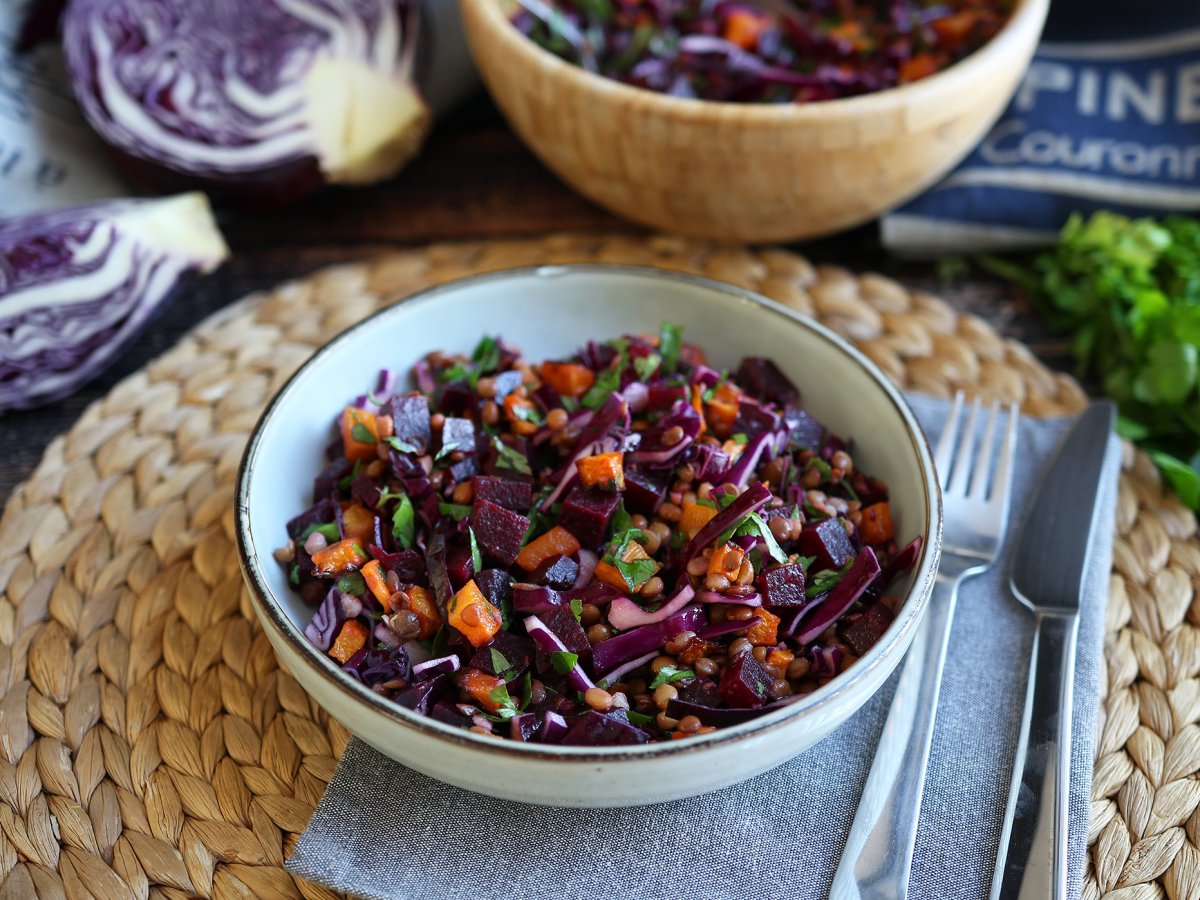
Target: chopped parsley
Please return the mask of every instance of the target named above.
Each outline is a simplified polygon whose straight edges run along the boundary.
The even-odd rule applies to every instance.
[[[356,418],[351,430],[351,437],[358,443],[373,445],[377,443],[377,439],[375,435],[369,428]]]
[[[577,622],[581,622],[581,616],[583,604],[582,599],[577,598],[569,601],[571,611]]]
[[[497,453],[496,464],[498,468],[510,469],[524,475],[531,476],[532,470],[526,456],[503,442],[497,437],[493,437],[493,444]]]
[[[320,533],[327,541],[332,542],[340,540],[340,532],[336,523],[310,524],[296,539],[297,543],[301,543],[313,533]]]
[[[837,585],[855,561],[851,558],[841,570],[824,569],[816,573],[806,588],[806,595],[811,598],[827,592]]]
[[[404,441],[399,438],[393,436],[384,439],[386,444],[399,452],[404,453],[419,454],[419,449],[411,443]]]
[[[695,674],[692,670],[679,668],[667,665],[660,669],[648,686],[648,690],[653,690],[663,684],[679,682],[696,678]]]
[[[555,651],[550,654],[550,660],[553,667],[559,674],[566,675],[574,669],[578,661],[578,655],[572,652],[566,651]]]
[[[680,353],[682,346],[682,327],[665,321],[660,325],[660,340],[658,349],[661,356],[661,367],[664,372],[674,372],[677,368]]]
[[[411,500],[406,494],[402,494],[392,516],[392,533],[403,549],[411,549],[415,542],[415,509]]]
[[[344,593],[360,596],[365,592],[366,588],[365,581],[362,575],[357,572],[352,572],[340,577],[336,583],[338,590]]]
[[[662,362],[662,357],[656,353],[652,353],[644,357],[639,357],[635,359],[633,363],[635,371],[641,381],[649,381],[660,366]]]
[[[466,505],[450,503],[442,501],[439,504],[439,513],[443,515],[449,515],[456,521],[460,521],[468,517],[471,513],[472,508]]]
[[[473,528],[468,527],[469,542],[474,573],[480,572],[483,567],[482,557]]]

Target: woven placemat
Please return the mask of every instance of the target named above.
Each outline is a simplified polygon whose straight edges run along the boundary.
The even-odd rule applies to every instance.
[[[12,495],[0,523],[0,897],[328,897],[331,892],[286,873],[282,866],[325,788],[349,736],[281,668],[252,614],[235,559],[232,506],[234,474],[248,433],[269,397],[324,339],[399,297],[431,284],[482,271],[521,265],[579,261],[649,264],[703,274],[756,290],[815,317],[855,342],[901,386],[944,397],[958,388],[1019,403],[1037,416],[1078,411],[1086,397],[1071,378],[1049,372],[1024,348],[926,293],[909,291],[887,278],[813,265],[790,252],[736,250],[672,238],[552,236],[536,240],[431,246],[325,272],[243,300],[208,320],[172,350],[88,409],[70,433],[55,440],[29,481]],[[1108,627],[1108,684],[1095,777],[1086,898],[1200,898],[1200,544],[1193,515],[1163,492],[1154,466],[1127,446],[1120,491]]]

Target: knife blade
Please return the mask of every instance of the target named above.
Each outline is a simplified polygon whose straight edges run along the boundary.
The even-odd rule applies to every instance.
[[[1073,675],[1078,616],[1090,549],[1099,518],[1100,482],[1117,411],[1110,401],[1092,403],[1071,429],[1042,480],[1020,537],[1009,581],[1013,594],[1037,615],[1023,719],[990,897],[995,900],[1064,900],[1067,896],[1067,838]]]

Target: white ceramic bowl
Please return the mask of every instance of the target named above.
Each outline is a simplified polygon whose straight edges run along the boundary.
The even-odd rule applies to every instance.
[[[251,436],[237,481],[236,524],[243,571],[257,615],[283,664],[330,714],[379,751],[437,779],[484,794],[544,805],[591,807],[638,805],[701,794],[754,776],[787,761],[819,741],[856,711],[883,683],[899,663],[926,607],[938,561],[941,525],[940,495],[928,446],[902,396],[867,359],[831,332],[768,300],[727,285],[657,270],[609,266],[567,266],[517,270],[479,276],[432,288],[384,310],[335,338],[300,368],[269,405]],[[772,357],[800,388],[804,408],[839,435],[853,438],[856,462],[889,485],[898,541],[924,536],[924,548],[905,590],[906,598],[889,630],[855,665],[823,687],[787,707],[746,723],[686,739],[631,747],[587,748],[527,744],[478,736],[396,706],[347,676],[302,635],[311,612],[287,586],[285,570],[270,556],[286,539],[285,522],[309,505],[312,478],[320,470],[333,419],[346,402],[374,383],[380,367],[405,369],[432,349],[469,352],[483,334],[500,334],[535,360],[568,354],[586,340],[656,330],[664,319],[684,325],[686,339],[702,347],[716,367],[733,367],[744,354]]]

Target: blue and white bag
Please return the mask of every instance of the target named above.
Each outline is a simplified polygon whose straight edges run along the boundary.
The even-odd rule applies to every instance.
[[[1043,38],[1028,73],[1008,109],[980,145],[937,186],[882,219],[884,245],[900,254],[921,255],[1034,246],[1050,241],[1072,212],[1088,213],[1102,208],[1135,216],[1200,212],[1200,0],[1150,0],[1136,5],[1123,0],[1054,0]]]

